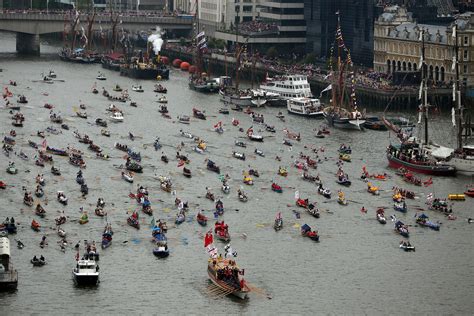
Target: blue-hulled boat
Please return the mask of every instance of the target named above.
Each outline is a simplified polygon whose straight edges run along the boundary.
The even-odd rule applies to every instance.
[[[178,213],[175,220],[175,224],[178,225],[179,225],[185,221],[185,214],[183,212],[179,212],[181,213]]]
[[[130,149],[128,149],[127,152],[130,158],[138,162],[141,162],[141,156],[140,152],[135,152]]]
[[[423,213],[417,217],[416,222],[421,226],[427,227],[437,231],[439,231],[440,227],[440,225],[431,221],[429,221],[429,217]]]
[[[161,228],[155,225],[152,230],[152,235],[154,239],[155,245],[153,252],[154,255],[160,258],[164,258],[169,256],[169,249],[167,243],[167,238],[165,234]]]
[[[108,248],[112,243],[112,239],[113,231],[110,224],[109,224],[105,227],[104,232],[102,235],[102,240],[101,245],[102,249]]]
[[[395,210],[400,212],[405,213],[407,212],[407,206],[405,202],[404,201],[402,202],[395,202],[394,204],[394,208]]]
[[[398,220],[395,224],[395,231],[401,235],[402,236],[408,238],[409,236],[408,227],[403,222],[399,221]]]

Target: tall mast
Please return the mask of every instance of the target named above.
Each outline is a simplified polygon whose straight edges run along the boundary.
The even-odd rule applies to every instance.
[[[457,25],[456,22],[453,29],[454,45],[454,57],[453,61],[455,64],[455,91],[456,93],[454,97],[457,104],[457,122],[458,126],[457,137],[457,146],[460,150],[463,146],[462,134],[463,128],[463,107],[461,101],[461,94],[459,78],[459,64],[458,60],[459,48],[457,33]]]
[[[235,87],[237,91],[239,88],[239,77],[240,65],[240,61],[241,51],[239,43],[238,45],[239,25],[239,12],[240,8],[238,7],[235,8],[237,9],[236,12],[237,16],[236,23],[236,40],[235,44],[236,58],[236,80]]]
[[[427,83],[427,66],[425,62],[425,42],[424,29],[422,29],[421,34],[422,42],[422,46],[421,50],[422,58],[422,73],[423,95],[423,99],[422,110],[424,114],[424,124],[425,144],[428,144],[429,137],[428,136],[428,116]]]
[[[196,36],[200,33],[199,16],[199,0],[196,0],[196,15],[195,13],[196,21],[196,29],[195,36],[196,52],[195,59],[196,57],[195,63],[196,61],[196,71],[199,78],[202,72],[202,58],[201,51],[199,47],[198,36]]]

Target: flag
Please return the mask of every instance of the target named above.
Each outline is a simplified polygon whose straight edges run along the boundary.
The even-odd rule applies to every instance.
[[[205,236],[204,241],[204,247],[206,248],[213,243],[213,236],[211,232],[212,231],[208,231]]]
[[[332,89],[332,84],[329,85],[324,89],[320,92],[320,97],[319,95],[320,99],[323,93]]]
[[[454,128],[456,125],[455,109],[453,106],[451,113],[452,115],[452,122]]]
[[[422,81],[420,85],[419,92],[419,98],[417,99],[421,100],[422,97],[423,85],[424,82]]]
[[[43,149],[46,149],[47,146],[47,142],[45,138],[42,142],[42,145]]]
[[[454,55],[452,59],[452,71],[455,71],[456,66],[457,62],[456,55]]]
[[[184,165],[186,163],[182,160],[181,159],[178,163],[177,167],[180,167]]]
[[[452,93],[452,100],[455,101],[456,99],[456,84],[457,83],[453,82]]]
[[[217,248],[212,244],[211,244],[207,247],[207,251],[210,257],[213,258],[217,258],[218,252]]]
[[[199,38],[205,35],[205,32],[203,31],[201,32],[198,34],[197,34],[196,38]]]

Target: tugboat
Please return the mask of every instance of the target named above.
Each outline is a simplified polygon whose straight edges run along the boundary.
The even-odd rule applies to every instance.
[[[73,270],[73,278],[75,283],[80,286],[95,286],[99,281],[99,267],[93,257],[93,256],[90,257],[86,255],[83,259],[77,261],[76,267]]]
[[[17,270],[13,269],[10,259],[10,244],[9,239],[5,237],[1,237],[0,240],[0,291],[11,290],[16,290],[18,283],[18,274]]]
[[[130,62],[120,65],[120,75],[132,78],[139,79],[151,79],[155,80],[159,78],[162,79],[169,79],[169,69],[162,63],[161,58],[158,54],[156,58],[148,60],[144,55],[142,51],[138,51],[138,56],[127,58]]]

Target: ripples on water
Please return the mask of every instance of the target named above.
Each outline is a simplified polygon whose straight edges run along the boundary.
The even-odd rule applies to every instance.
[[[464,220],[472,214],[472,201],[454,203],[454,209],[459,220],[447,222],[442,215],[428,211],[431,219],[443,221],[441,232],[411,226],[411,241],[417,248],[416,253],[403,253],[398,248],[400,237],[393,232],[391,223],[381,226],[374,218],[375,207],[392,205],[389,191],[394,184],[420,192],[420,200],[408,201],[410,209],[407,215],[397,214],[407,224],[415,224],[413,206],[424,206],[424,193],[433,192],[440,196],[463,191],[470,178],[436,178],[431,188],[408,187],[387,168],[384,150],[389,141],[388,133],[371,131],[356,133],[335,131],[326,139],[316,139],[312,130],[321,122],[289,116],[284,124],[275,118],[278,109],[268,108],[259,110],[269,124],[274,124],[278,132],[267,137],[264,143],[256,145],[266,153],[266,158],[254,157],[255,143],[244,149],[249,158],[244,162],[231,158],[234,140],[243,136],[230,124],[232,116],[238,119],[245,130],[252,124],[246,114],[233,112],[228,116],[216,114],[221,104],[217,97],[198,94],[187,89],[187,76],[179,71],[172,72],[170,81],[165,82],[171,117],[191,113],[192,107],[205,109],[209,117],[207,121],[193,120],[188,127],[159,116],[152,82],[140,82],[121,77],[96,65],[89,66],[64,63],[46,58],[21,60],[8,58],[1,61],[0,83],[5,86],[11,78],[20,84],[9,88],[16,94],[25,94],[30,102],[22,111],[26,117],[26,126],[18,130],[16,150],[21,149],[32,158],[34,151],[27,144],[28,139],[42,142],[33,134],[49,125],[49,110],[42,108],[44,102],[52,103],[72,128],[60,135],[47,135],[48,144],[55,147],[73,146],[85,151],[87,166],[83,173],[91,191],[84,201],[74,180],[77,170],[62,157],[53,157],[63,173],[61,177],[51,176],[48,165],[43,169],[14,157],[20,172],[14,176],[5,174],[8,158],[0,159],[0,178],[15,187],[0,192],[2,217],[14,216],[20,224],[18,237],[27,245],[22,251],[12,247],[12,257],[20,277],[18,292],[0,295],[0,314],[11,313],[128,313],[257,314],[285,313],[296,314],[320,313],[369,314],[436,313],[469,313],[473,306],[473,227]],[[205,170],[205,157],[213,159],[231,178],[231,194],[224,197],[225,221],[229,223],[240,265],[245,268],[248,281],[272,294],[273,300],[254,294],[245,302],[229,298],[213,300],[207,296],[206,254],[202,245],[202,234],[207,231],[193,220],[169,231],[171,256],[164,260],[157,260],[151,253],[149,218],[141,212],[142,228],[138,231],[126,225],[127,212],[138,207],[128,196],[140,183],[148,186],[156,218],[166,218],[171,227],[176,210],[173,206],[174,197],[160,190],[154,175],[171,175],[179,196],[191,202],[190,218],[200,209],[210,210],[214,205],[204,198],[206,185],[221,196],[218,175]],[[115,231],[113,245],[101,253],[101,284],[95,289],[82,289],[74,287],[71,275],[75,252],[71,247],[63,255],[56,243],[58,237],[53,229],[55,216],[63,209],[70,218],[64,227],[72,244],[85,239],[99,242],[105,221],[92,213],[98,197],[105,198],[108,217]],[[316,194],[315,187],[299,179],[299,172],[290,166],[288,178],[276,175],[278,165],[291,166],[293,156],[304,150],[303,145],[325,146],[328,159],[317,170],[334,195],[339,188],[335,182],[337,147],[342,142],[351,143],[354,150],[353,161],[343,166],[354,182],[349,189],[343,188],[348,199],[362,203],[370,210],[366,216],[360,212],[361,204],[351,203],[345,207],[324,200]],[[111,92],[115,82],[130,90],[132,84],[140,83],[146,89],[144,94],[130,92],[133,100],[138,102],[138,109],[123,103],[116,103],[125,113],[125,124],[108,124],[113,137],[107,138],[100,135],[101,128],[92,123],[97,117],[107,118],[106,108],[110,102],[100,95],[91,95],[90,90],[98,71],[104,72],[108,79],[97,84]],[[22,204],[22,184],[34,191],[34,176],[40,172],[45,174],[48,215],[41,220],[50,244],[43,250],[38,247],[42,234],[34,233],[28,226],[34,217],[33,210]],[[144,157],[145,174],[137,175],[134,185],[124,182],[115,166],[123,163],[123,153],[113,148],[115,140],[135,147]],[[146,150],[141,144],[151,144],[157,135],[165,145],[162,151],[174,158],[176,144],[184,140],[191,161],[192,179],[184,178],[173,159],[168,165],[162,163],[151,145]],[[364,164],[370,172],[387,172],[394,177],[390,181],[377,183],[384,191],[377,199],[365,192],[366,184],[357,179]],[[317,201],[323,211],[320,220],[303,213],[298,221],[293,217],[294,187],[302,196]],[[76,129],[87,134],[114,158],[109,162],[94,159],[94,154],[77,142],[71,132]],[[250,198],[248,203],[239,203],[235,191],[242,185],[241,174],[249,165],[262,173],[254,186],[244,188]],[[205,138],[209,145],[209,154],[200,155],[191,151],[191,142],[177,135],[180,128]],[[286,127],[301,132],[303,142],[295,144],[292,152],[282,145],[283,136],[281,130]],[[295,224],[307,223],[321,233],[321,242],[317,244],[301,237]],[[51,69],[67,82],[50,85],[31,82]],[[277,211],[283,212],[285,228],[276,234],[271,226]],[[33,268],[29,261],[34,254],[43,254],[49,263],[43,268]],[[72,109],[81,102],[87,105],[88,120],[76,118]],[[64,190],[71,201],[67,207],[60,206],[54,199],[56,190]],[[7,132],[12,128],[7,110],[0,110],[1,132]],[[81,205],[90,212],[90,222],[82,227],[77,222]],[[225,133],[221,136],[211,131],[213,123],[223,120]],[[272,193],[269,189],[272,179],[284,187],[283,194]],[[129,131],[141,137],[132,142],[126,136]],[[282,156],[281,164],[272,159],[277,155]]]

